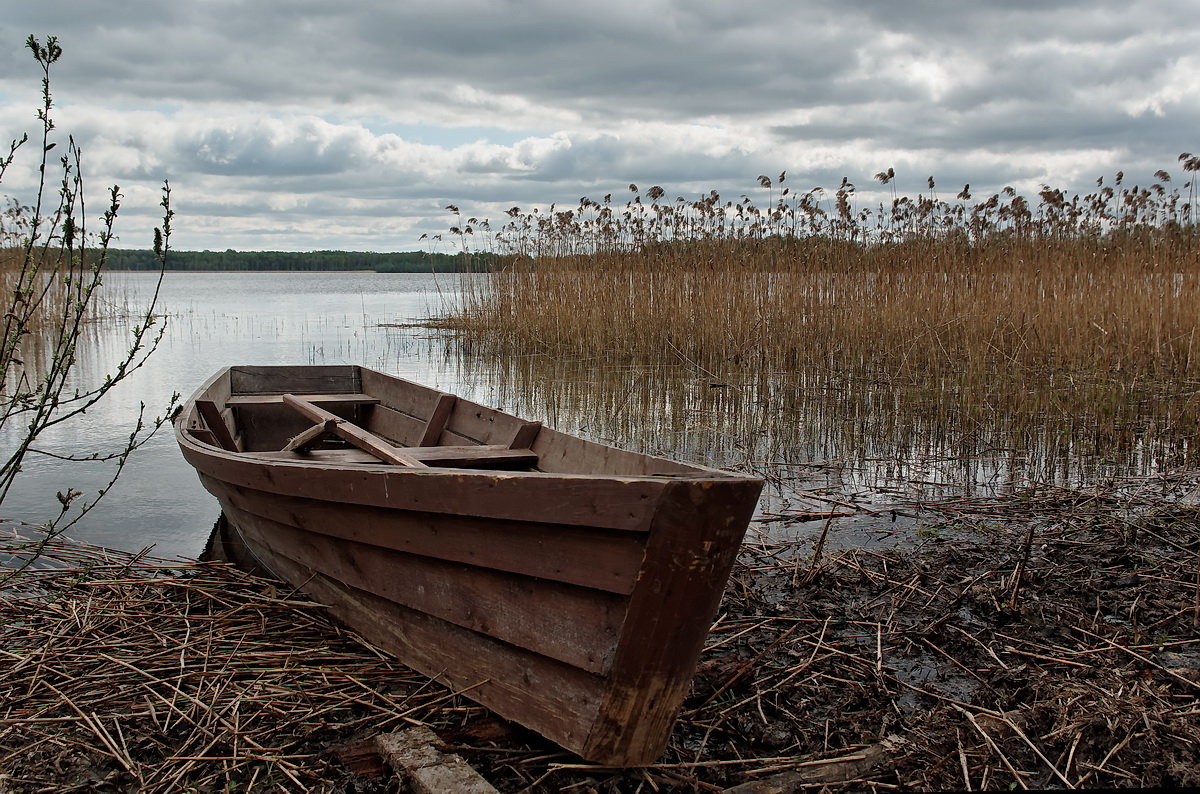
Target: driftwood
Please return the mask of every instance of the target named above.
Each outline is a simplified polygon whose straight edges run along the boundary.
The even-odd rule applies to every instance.
[[[375,739],[375,745],[388,764],[404,779],[415,794],[441,794],[446,791],[461,794],[497,794],[497,790],[485,780],[458,755],[445,751],[443,744],[433,732],[425,727],[414,727],[392,733],[379,735]]]
[[[890,736],[879,743],[865,747],[853,753],[832,758],[801,762],[791,770],[762,779],[744,783],[725,790],[726,794],[790,794],[815,784],[827,784],[842,783],[865,777],[888,764],[905,741],[898,736]]]

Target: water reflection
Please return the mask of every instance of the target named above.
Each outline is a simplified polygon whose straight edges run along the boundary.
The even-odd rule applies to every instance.
[[[707,371],[684,359],[651,366],[608,360],[539,355],[508,357],[482,344],[418,326],[419,321],[452,308],[463,286],[460,276],[356,273],[171,273],[163,286],[162,309],[170,316],[161,347],[147,365],[79,421],[47,433],[42,445],[56,452],[119,446],[143,401],[151,413],[160,412],[175,391],[187,394],[217,369],[232,364],[362,364],[411,379],[578,434],[626,448],[761,473],[770,480],[762,511],[813,511],[812,522],[790,520],[762,524],[777,536],[809,534],[826,514],[852,509],[869,518],[897,520],[886,508],[895,497],[971,488],[998,491],[1031,481],[1064,485],[1095,482],[1112,475],[1163,470],[1195,454],[1187,442],[1148,422],[1102,425],[1091,419],[1050,412],[1044,422],[1006,421],[1003,406],[964,407],[954,403],[952,384],[905,390],[883,378],[847,377],[826,371],[776,373],[738,369]],[[117,487],[75,533],[92,541],[130,550],[154,544],[159,555],[198,555],[219,512],[166,431],[135,455]],[[90,491],[106,482],[105,470],[38,458],[1,509],[3,518],[36,521],[56,505],[55,492],[69,486]],[[80,357],[81,379],[99,378],[127,348],[128,322],[99,325]],[[109,289],[134,308],[154,283],[147,274],[109,274]]]
[[[1038,423],[997,410],[970,412],[955,404],[952,392],[920,391],[881,379],[851,378],[828,371],[772,373],[734,369],[712,372],[685,361],[637,367],[598,359],[577,360],[541,355],[507,358],[483,345],[461,340],[453,343],[463,373],[474,373],[507,399],[506,410],[544,420],[558,428],[646,452],[686,458],[717,466],[754,470],[779,483],[875,494],[880,504],[897,495],[914,496],[966,491],[995,493],[1032,483],[1065,486],[1087,485],[1113,476],[1158,473],[1187,461],[1194,451],[1188,438],[1157,431],[1151,423],[1103,427],[1093,418],[1048,414]]]
[[[219,368],[233,364],[364,364],[451,389],[458,385],[443,356],[416,340],[417,333],[399,334],[382,324],[412,321],[445,309],[457,295],[458,279],[452,276],[358,273],[168,273],[159,306],[168,319],[161,346],[148,363],[78,420],[52,428],[40,440],[39,447],[58,453],[115,449],[127,438],[142,402],[151,415],[163,412],[174,392],[188,393]],[[134,455],[117,485],[72,534],[98,543],[131,550],[154,544],[158,555],[198,555],[218,513],[216,502],[201,487],[193,470],[183,461],[169,432],[164,431]],[[91,494],[106,484],[111,469],[98,464],[74,464],[37,456],[30,458],[15,488],[0,508],[0,519],[37,522],[52,515],[57,505],[56,492],[71,487]],[[76,377],[79,383],[96,382],[128,348],[128,322],[108,322],[94,326],[80,350]],[[140,307],[154,285],[149,274],[112,273],[105,277],[109,299]],[[15,428],[7,427],[0,436],[0,447],[15,444]]]

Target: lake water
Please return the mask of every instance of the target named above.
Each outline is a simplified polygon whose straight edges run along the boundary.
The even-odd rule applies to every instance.
[[[489,395],[422,330],[389,327],[429,316],[455,301],[460,275],[345,273],[172,273],[165,276],[159,310],[167,315],[166,335],[147,365],[121,384],[77,422],[48,431],[38,445],[48,451],[77,454],[118,449],[136,420],[138,403],[145,402],[149,416],[162,414],[174,391],[186,396],[217,369],[233,364],[362,364],[476,398]],[[151,442],[134,454],[116,486],[70,534],[101,544],[131,550],[154,544],[157,555],[198,555],[219,512],[217,502],[201,487],[194,471],[183,460],[167,426]],[[65,462],[31,454],[14,490],[0,508],[0,519],[38,522],[54,514],[57,493],[70,487],[90,493],[104,486],[112,467],[102,464]],[[97,327],[80,355],[79,380],[86,383],[102,376],[125,350],[129,321]],[[105,276],[105,298],[139,307],[152,290],[155,276],[141,273],[111,273]],[[10,447],[13,439],[0,436],[0,446]]]
[[[456,305],[466,276],[417,273],[168,273],[163,285],[159,311],[167,315],[166,334],[149,362],[78,421],[47,433],[38,446],[53,452],[77,454],[119,449],[144,402],[150,416],[161,414],[174,391],[185,397],[217,369],[234,364],[360,364],[394,374],[615,446],[765,474],[769,479],[762,510],[812,514],[815,518],[766,523],[773,535],[801,539],[821,530],[823,512],[877,508],[836,523],[843,543],[869,543],[876,537],[892,538],[903,523],[878,519],[898,495],[967,488],[999,491],[1025,481],[1071,485],[1124,471],[1149,472],[1161,466],[1171,452],[1146,440],[1084,453],[1080,439],[1035,428],[1019,439],[982,425],[959,433],[941,417],[897,409],[895,394],[860,383],[839,383],[826,373],[774,373],[735,368],[714,372],[685,360],[650,365],[545,355],[517,357],[490,350],[485,341],[462,342],[418,323]],[[135,454],[115,487],[70,534],[101,544],[134,551],[153,544],[158,555],[196,556],[220,511],[181,456],[168,427]],[[54,514],[57,492],[72,488],[91,493],[106,485],[111,467],[31,456],[16,488],[0,508],[0,519],[39,523]],[[102,377],[125,350],[129,322],[98,325],[80,356],[79,377],[85,383]],[[107,298],[140,306],[155,284],[151,273],[109,273],[105,286]]]

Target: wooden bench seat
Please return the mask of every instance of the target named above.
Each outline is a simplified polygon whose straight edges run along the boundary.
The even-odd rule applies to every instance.
[[[316,404],[355,405],[372,405],[380,403],[380,398],[361,393],[320,393],[318,394],[299,394],[295,396],[305,401]],[[277,404],[283,403],[283,394],[267,393],[249,393],[245,394],[233,394],[225,400],[226,407]]]
[[[301,461],[330,465],[375,464],[382,463],[415,468],[444,467],[504,469],[524,469],[537,467],[539,456],[529,448],[541,427],[537,422],[523,423],[510,443],[505,445],[470,445],[438,446],[429,442],[441,434],[456,401],[452,395],[441,395],[425,428],[419,446],[398,446],[390,440],[330,412],[325,406],[376,405],[380,399],[365,394],[333,393],[298,395],[287,393],[232,394],[226,401],[226,407],[284,405],[313,422],[312,426],[291,438],[281,450],[243,453],[259,459]],[[328,445],[329,437],[339,437],[349,448]]]
[[[539,456],[530,449],[510,449],[503,445],[418,447],[401,447],[397,449],[429,466],[438,467],[488,468],[522,468],[536,466]],[[301,453],[288,451],[275,451],[244,453],[250,457],[278,460],[303,461],[338,465],[345,464],[380,464],[380,460],[368,452],[356,448],[334,449],[318,449]]]

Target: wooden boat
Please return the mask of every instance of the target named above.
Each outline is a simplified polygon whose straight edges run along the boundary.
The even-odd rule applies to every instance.
[[[207,489],[217,497],[239,543],[255,562],[330,607],[333,615],[400,661],[593,762],[622,766],[652,763],[662,754],[763,482],[759,479],[618,449],[580,439],[421,385],[358,366],[234,367],[217,372],[184,406],[174,425],[179,446]]]

